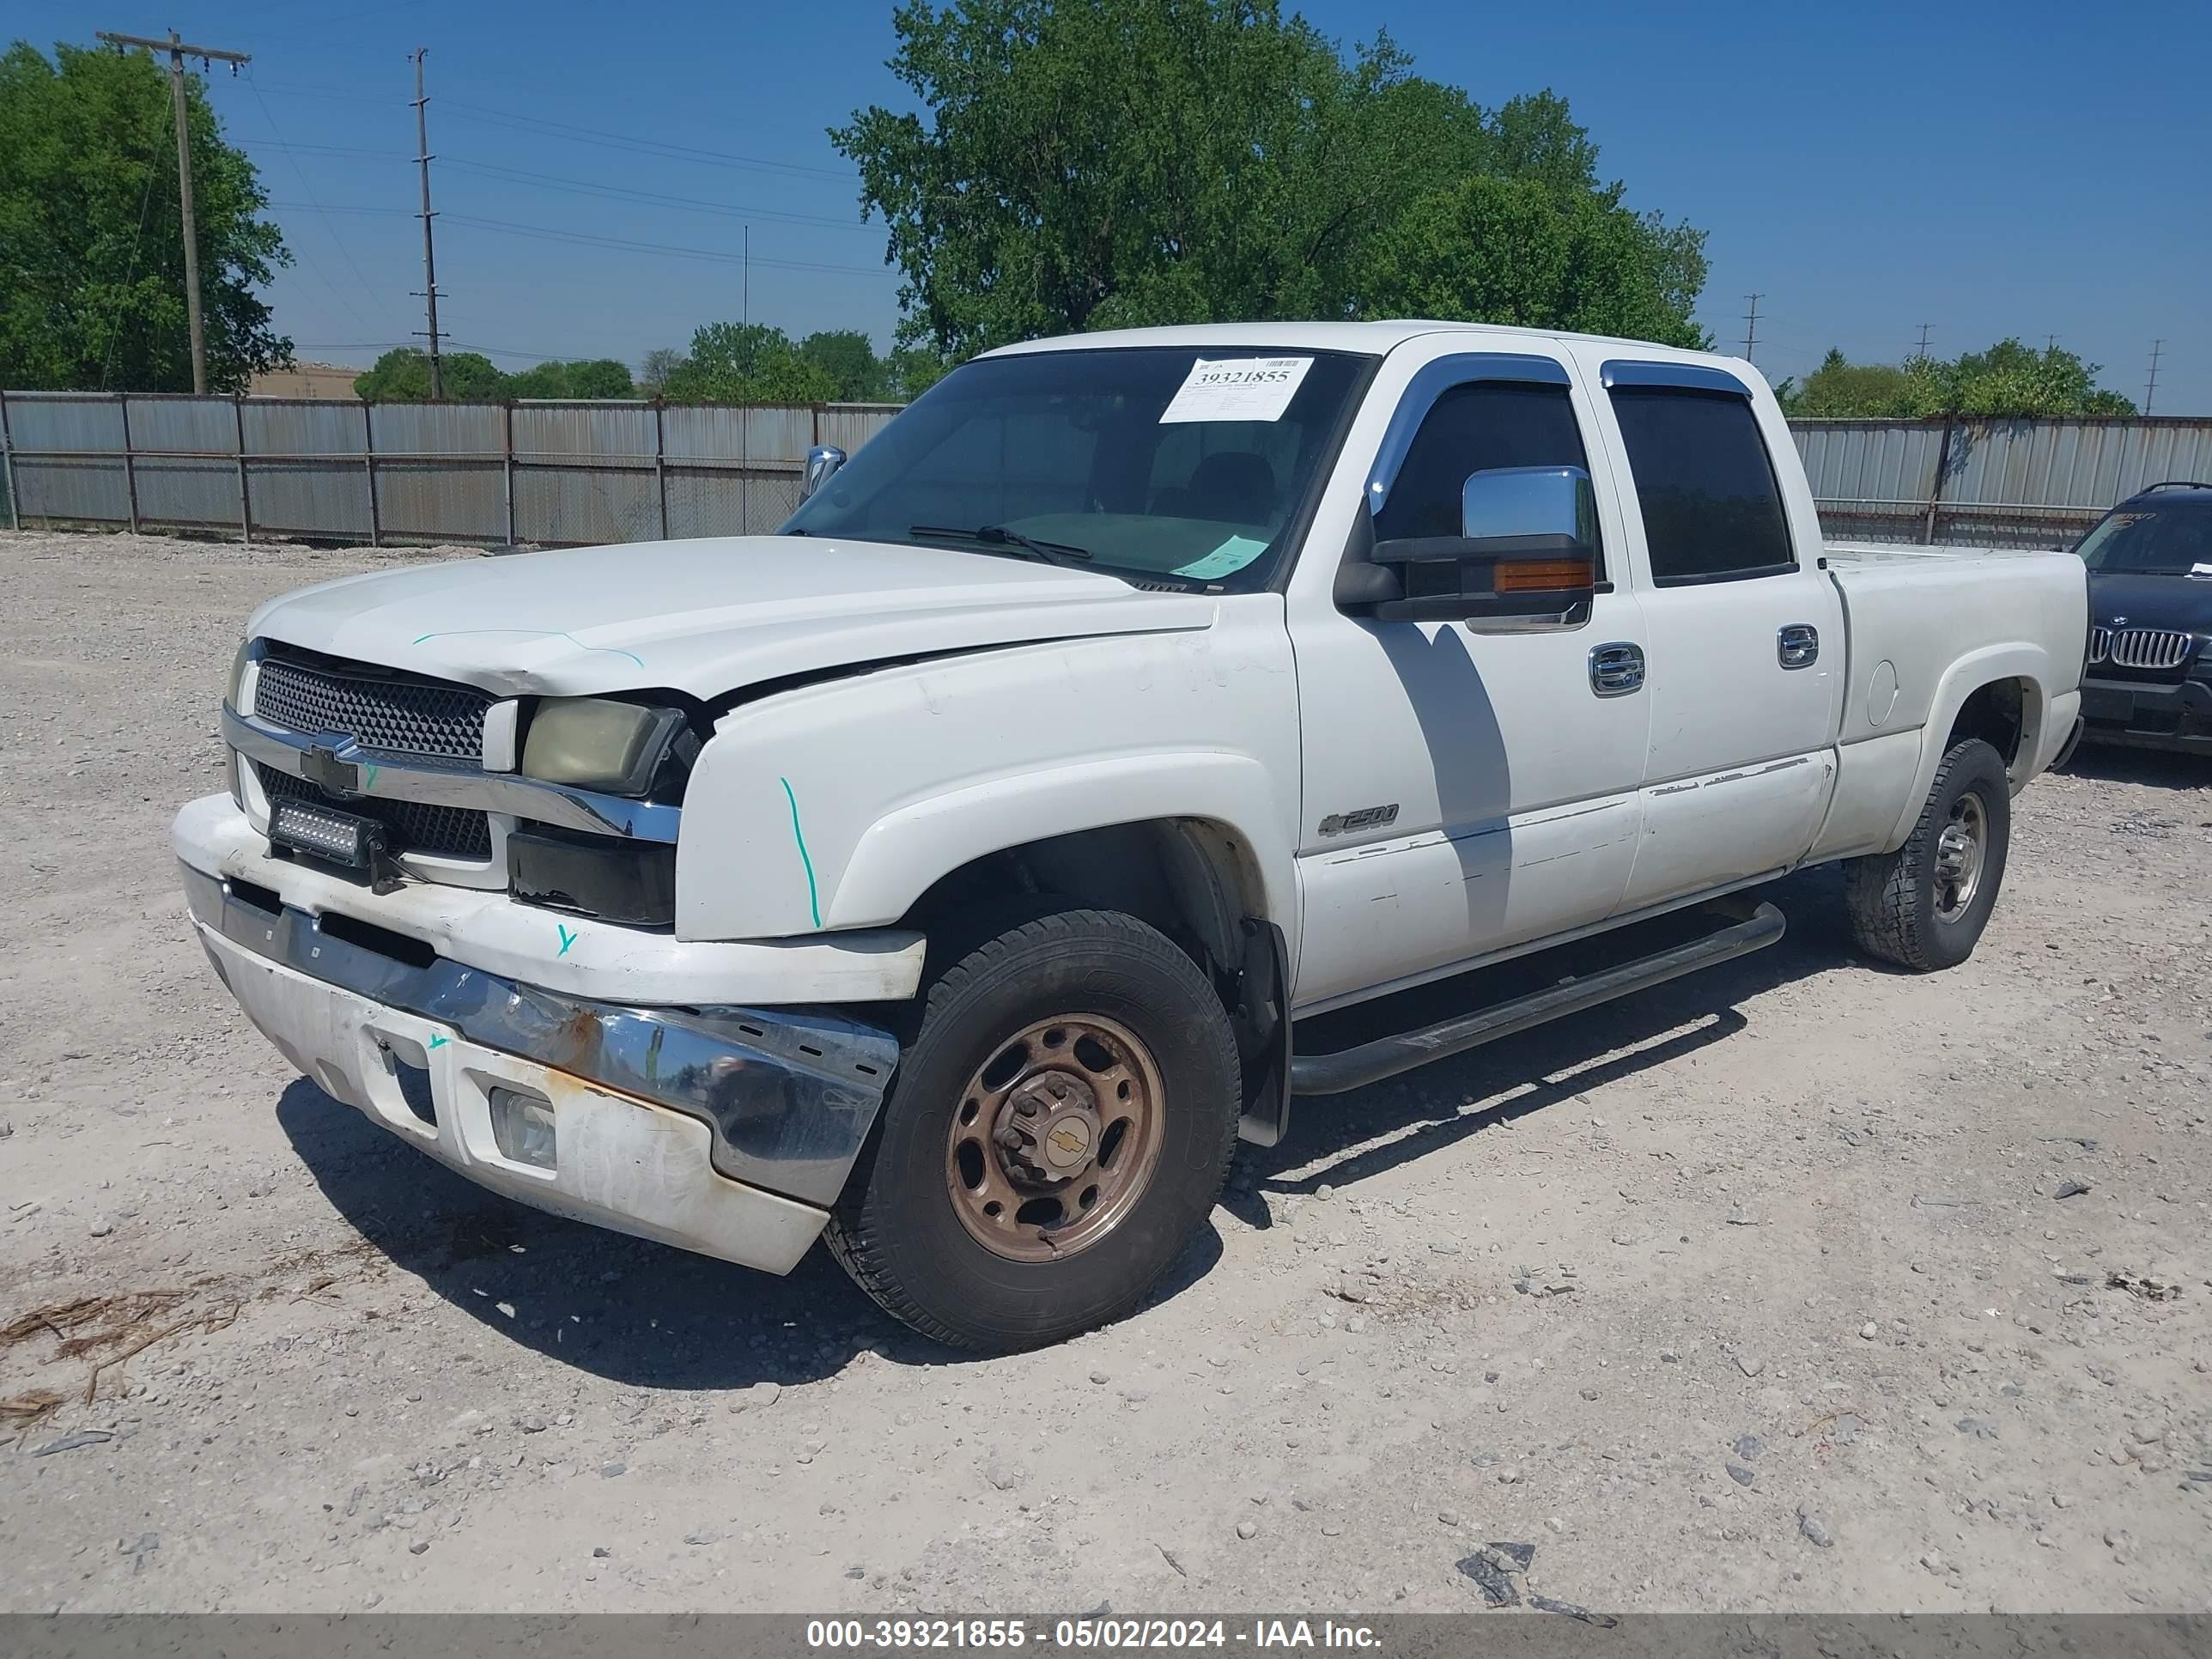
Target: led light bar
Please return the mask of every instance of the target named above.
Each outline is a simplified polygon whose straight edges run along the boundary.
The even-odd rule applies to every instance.
[[[374,821],[297,800],[272,802],[270,838],[273,843],[287,846],[319,859],[361,870],[372,869],[376,854],[382,850],[385,826]]]

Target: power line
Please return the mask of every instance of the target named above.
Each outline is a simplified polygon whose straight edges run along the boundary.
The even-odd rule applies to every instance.
[[[744,253],[702,249],[511,222],[441,210],[434,216],[446,218],[450,225],[623,252],[649,252],[726,263],[744,263]],[[770,268],[815,273],[862,275],[897,275],[889,267],[781,259],[755,255],[750,263]],[[419,216],[413,210],[369,206],[331,206],[319,210],[325,212],[383,216]],[[314,204],[271,200],[267,205],[276,210],[313,210]]]
[[[457,349],[477,352],[487,356],[520,357],[538,362],[562,362],[576,360],[576,352],[547,353],[500,347],[457,338],[447,333],[443,337],[446,343]],[[372,340],[348,342],[297,342],[297,349],[319,351],[388,350],[397,349],[411,349],[411,340]]]
[[[416,217],[415,210],[393,207],[377,207],[337,204],[322,204],[313,200],[297,202],[271,199],[264,204],[271,209],[364,216]]]
[[[848,220],[683,197],[562,178],[499,165],[467,161],[441,155],[449,168],[507,181],[526,183],[547,189],[746,219],[756,218],[847,230],[873,231],[876,228]]]
[[[186,55],[200,58],[204,70],[214,58],[230,63],[234,76],[238,67],[251,61],[249,54],[185,44],[173,27],[164,41],[99,30],[95,37],[113,46],[120,52],[132,46],[169,55],[174,121],[178,149],[184,260],[185,270],[191,356],[195,394],[204,395],[207,390],[204,329],[199,276],[184,60]]]
[[[337,100],[388,106],[404,106],[406,100],[370,95],[359,91],[301,83],[270,82],[261,83],[263,90],[281,96],[313,98],[319,101]]]
[[[2163,339],[2154,340],[2150,356],[2148,381],[2147,386],[2142,413],[2147,416],[2152,412],[2157,375],[2159,360],[2162,351]]]
[[[744,264],[744,254],[598,235],[452,213],[443,215],[452,225],[492,230],[506,234],[619,251],[647,252],[732,264]],[[818,273],[893,276],[899,274],[887,267],[866,267],[830,263],[786,260],[754,256],[750,264],[777,269]]]
[[[429,173],[430,155],[427,144],[426,109],[428,100],[424,90],[423,62],[428,48],[420,48],[412,55],[416,94],[413,103],[416,113],[420,174],[421,220],[422,224],[428,340],[432,398],[443,399],[442,378],[437,309],[438,289],[435,277]]]
[[[1747,332],[1745,340],[1744,356],[1747,362],[1753,361],[1753,351],[1756,341],[1758,301],[1764,296],[1758,292],[1747,295],[1748,308],[1746,315]]]
[[[821,177],[850,183],[858,176],[848,170],[831,169],[668,143],[587,128],[448,100],[448,111],[461,118],[641,153],[787,175]]]
[[[362,148],[264,140],[246,140],[245,144],[250,149],[349,156],[400,162],[410,161],[411,158],[389,152]]]
[[[158,171],[149,159],[147,181],[142,191],[142,208],[126,270],[125,289],[129,290],[135,280],[137,262],[147,222],[153,183]],[[107,346],[103,359],[100,390],[106,392],[115,347],[121,330],[123,310],[118,307],[110,325]]]
[[[383,315],[388,326],[395,321],[376,290],[369,284],[350,250],[319,204],[303,169],[294,156],[287,154],[287,161],[307,197],[310,207],[321,218],[325,233],[337,249],[362,289]],[[335,298],[366,330],[374,326],[330,279],[311,257],[309,265]],[[282,139],[275,117],[251,75],[246,79],[271,131]]]

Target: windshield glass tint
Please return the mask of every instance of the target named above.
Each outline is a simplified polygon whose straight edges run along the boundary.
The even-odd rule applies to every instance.
[[[2116,511],[2095,527],[2075,550],[2091,569],[2103,571],[2212,575],[2212,504],[2192,504]]]
[[[1018,545],[915,533],[918,527],[972,532],[988,526],[1091,556],[1084,568],[1147,578],[1248,587],[1265,584],[1316,471],[1330,457],[1345,405],[1365,360],[1353,356],[1262,348],[1231,350],[1144,348],[1028,354],[975,361],[954,372],[895,419],[799,508],[784,530],[812,535],[973,548],[977,553],[1020,556]]]

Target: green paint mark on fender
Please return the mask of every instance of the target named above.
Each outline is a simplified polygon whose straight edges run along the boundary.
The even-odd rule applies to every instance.
[[[447,1045],[449,1041],[447,1037],[441,1034],[433,1034],[428,1040],[428,1048],[433,1050]]]
[[[556,931],[560,939],[560,946],[557,956],[565,957],[573,945],[580,935],[571,933],[563,925],[556,923]]]
[[[806,878],[812,924],[817,930],[822,925],[817,880],[803,836],[794,793],[787,779],[779,778],[788,803],[795,842]]]

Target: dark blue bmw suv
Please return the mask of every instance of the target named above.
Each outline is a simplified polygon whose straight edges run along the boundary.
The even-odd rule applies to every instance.
[[[2083,740],[2212,754],[2212,483],[2179,482],[2151,485],[2116,507],[2091,529],[2075,549],[2087,568],[2091,627],[2082,694]]]

